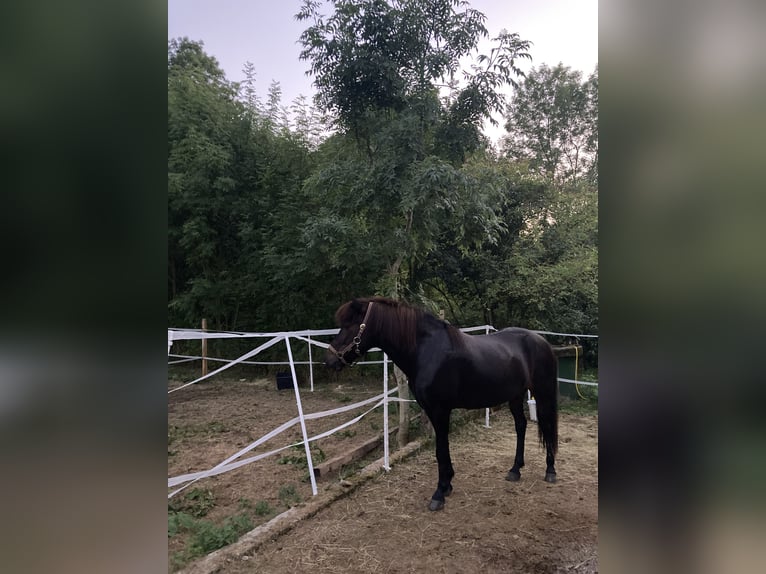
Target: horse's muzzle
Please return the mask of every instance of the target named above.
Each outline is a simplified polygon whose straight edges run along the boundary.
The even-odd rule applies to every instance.
[[[342,370],[344,366],[342,362],[340,361],[338,357],[333,354],[328,352],[325,359],[324,363],[327,368],[333,368],[336,372]]]

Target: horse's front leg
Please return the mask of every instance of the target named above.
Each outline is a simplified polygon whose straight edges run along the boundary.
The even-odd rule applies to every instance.
[[[436,455],[438,466],[438,483],[428,508],[433,511],[442,509],[445,504],[445,497],[450,495],[453,489],[451,483],[454,473],[450,457],[448,436],[449,430],[450,410],[438,410],[438,411],[427,413],[434,427],[436,447]]]

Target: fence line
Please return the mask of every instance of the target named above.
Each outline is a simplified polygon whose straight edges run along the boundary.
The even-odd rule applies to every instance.
[[[272,365],[290,365],[298,416],[284,423],[207,471],[168,478],[168,488],[186,483],[169,494],[170,498],[199,480],[226,472],[267,457],[302,443],[305,448],[313,494],[318,494],[309,443],[329,435],[355,423],[381,405],[384,407],[384,469],[389,471],[388,417],[388,402],[408,400],[390,396],[396,389],[388,390],[388,357],[384,354],[382,359],[377,361],[363,361],[357,364],[382,364],[384,393],[363,401],[328,411],[304,414],[295,369],[296,364],[308,364],[311,370],[311,388],[313,392],[313,365],[321,362],[311,360],[311,345],[327,349],[328,345],[311,337],[337,334],[339,329],[310,330],[287,332],[264,333],[215,332],[185,329],[168,329],[168,357],[181,360],[169,361],[169,365],[204,359],[200,356],[170,354],[173,341],[201,339],[270,338],[267,342],[233,360],[205,357],[208,361],[225,362],[225,365],[196,379],[168,391],[169,394],[212,377],[237,364]],[[375,405],[360,415],[335,428],[312,437],[307,436],[305,421],[341,413],[367,405],[376,401]],[[303,438],[300,442],[238,461],[240,457],[291,427],[300,422]],[[282,341],[285,341],[289,360],[285,362],[258,362],[246,360]],[[310,361],[295,361],[292,354],[290,337],[308,343]],[[487,333],[495,328],[489,325],[463,328],[463,332],[483,331]],[[598,383],[559,378],[560,382],[598,387]],[[597,338],[597,335],[577,335],[540,331],[534,331],[541,334],[564,336]],[[487,409],[486,427],[489,427],[489,409]],[[382,352],[377,347],[368,352]]]
[[[380,394],[356,403],[325,411],[307,414],[299,413],[299,416],[290,419],[207,471],[182,475],[168,479],[168,488],[187,482],[184,486],[173,492],[167,497],[170,498],[200,479],[221,474],[272,455],[297,445],[304,444],[304,440],[266,453],[235,462],[240,457],[292,427],[302,420],[313,420],[344,413],[370,404],[375,403],[372,407],[360,415],[332,429],[306,439],[306,442],[311,442],[328,436],[357,422],[384,403],[386,394]],[[313,473],[313,465],[309,464],[310,473]],[[388,394],[392,393],[397,389],[391,389]]]

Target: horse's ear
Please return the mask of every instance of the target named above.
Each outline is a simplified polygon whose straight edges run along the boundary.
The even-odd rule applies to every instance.
[[[364,302],[360,299],[358,298],[354,298],[351,303],[350,307],[352,311],[356,313],[360,313],[364,310],[366,306]]]

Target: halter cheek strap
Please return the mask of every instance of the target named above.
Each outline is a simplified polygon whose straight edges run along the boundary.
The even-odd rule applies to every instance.
[[[344,356],[353,348],[358,358],[362,355],[359,346],[361,342],[361,337],[366,327],[366,323],[370,314],[373,304],[370,300],[366,312],[357,334],[350,343],[340,350],[336,350],[331,344],[327,347],[344,365],[351,366],[355,363],[356,359],[350,362],[346,361]]]

